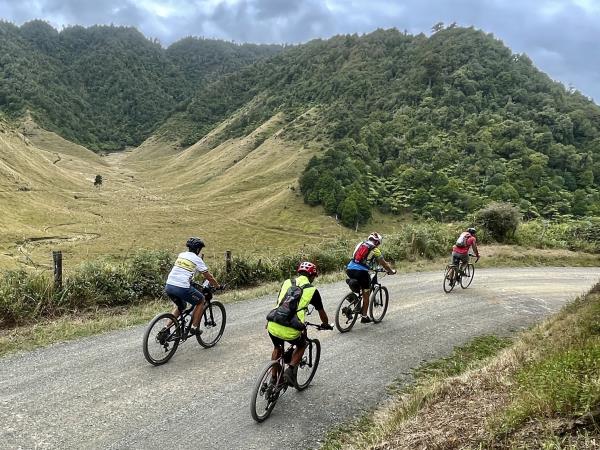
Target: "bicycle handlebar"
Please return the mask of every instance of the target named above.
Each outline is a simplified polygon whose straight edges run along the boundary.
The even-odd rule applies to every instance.
[[[305,322],[305,325],[308,326],[312,326],[316,328],[316,329],[320,331],[327,330],[333,330],[333,325],[331,324],[316,324],[308,322]]]

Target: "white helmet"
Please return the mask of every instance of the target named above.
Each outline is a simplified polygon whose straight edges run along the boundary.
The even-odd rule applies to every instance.
[[[368,240],[372,242],[377,245],[380,245],[382,242],[383,238],[379,233],[375,232],[373,232],[368,236]]]

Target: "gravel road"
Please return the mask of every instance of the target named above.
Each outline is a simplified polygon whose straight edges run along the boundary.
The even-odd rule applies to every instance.
[[[312,385],[301,393],[290,390],[281,398],[269,420],[257,425],[250,416],[249,397],[257,375],[270,356],[271,345],[264,329],[265,317],[274,299],[265,297],[227,305],[228,321],[223,340],[213,349],[202,349],[193,339],[184,343],[169,363],[160,367],[149,366],[142,355],[141,342],[144,327],[136,327],[53,346],[0,359],[0,448],[81,448],[148,449],[171,448],[231,449],[316,448],[331,427],[386,399],[386,386],[398,379],[407,379],[411,369],[421,362],[448,355],[453,347],[482,334],[508,334],[522,329],[559,310],[564,303],[587,290],[600,279],[600,268],[479,269],[470,289],[442,293],[442,272],[417,273],[384,277],[383,282],[390,290],[390,306],[384,321],[377,325],[356,324],[350,333],[309,331],[322,342],[321,363]],[[320,286],[326,309],[332,322],[337,304],[347,289],[344,282]]]

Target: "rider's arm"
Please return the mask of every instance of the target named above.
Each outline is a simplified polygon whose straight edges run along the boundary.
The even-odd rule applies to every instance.
[[[479,258],[479,253],[477,245],[475,240],[474,240],[471,246],[473,250],[476,257]]]
[[[322,323],[325,324],[329,324],[329,320],[327,315],[324,309],[322,301],[320,294],[318,290],[315,290],[315,291],[312,298],[310,302],[311,306],[312,304],[318,312]]]
[[[395,271],[383,257],[379,257],[381,258],[378,258],[378,263],[390,274],[396,273]]]
[[[201,272],[204,278],[209,281],[209,282],[213,287],[218,288],[221,286],[209,271],[204,271],[206,272]]]

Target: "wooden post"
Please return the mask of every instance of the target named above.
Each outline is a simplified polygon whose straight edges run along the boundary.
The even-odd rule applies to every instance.
[[[230,273],[232,268],[232,257],[230,249],[225,252],[226,269],[226,273]]]
[[[53,256],[54,278],[54,283],[55,289],[60,290],[62,289],[62,251],[52,251]]]

